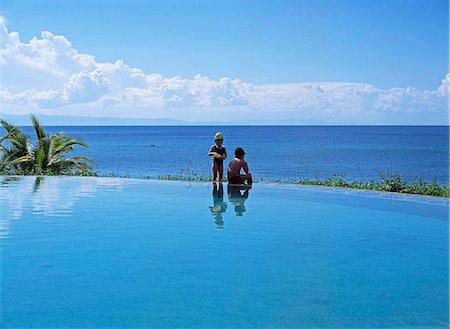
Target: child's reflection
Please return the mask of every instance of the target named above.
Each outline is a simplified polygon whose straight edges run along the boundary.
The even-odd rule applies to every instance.
[[[247,200],[249,196],[249,191],[252,187],[247,185],[242,185],[228,184],[228,197],[231,203],[233,203],[236,216],[243,216],[243,213],[246,211],[245,206],[245,200]],[[245,191],[242,194],[241,191]]]
[[[224,191],[223,190],[223,185],[222,183],[216,184],[214,181],[213,186],[213,203],[214,205],[209,207],[210,211],[214,215],[215,219],[216,228],[218,229],[222,229],[223,227],[223,220],[222,213],[226,212],[227,206],[227,205],[223,200]]]

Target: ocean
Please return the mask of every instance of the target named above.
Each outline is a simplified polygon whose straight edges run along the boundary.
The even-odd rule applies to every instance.
[[[89,149],[80,149],[73,153],[87,155],[95,161],[94,169],[101,175],[116,174],[139,178],[149,177],[154,178],[165,175],[188,175],[194,173],[205,176],[210,174],[212,159],[206,155],[213,142],[213,135],[220,130],[225,136],[224,143],[228,152],[226,163],[232,158],[236,147],[243,147],[247,153],[246,157],[250,170],[254,177],[263,181],[308,178],[325,178],[337,174],[342,174],[349,179],[365,180],[380,179],[381,175],[392,175],[397,174],[406,179],[423,178],[427,180],[436,180],[441,183],[449,183],[449,126],[220,126],[52,126],[47,128],[49,132],[64,132],[80,139],[89,145]],[[28,133],[32,133],[32,127],[24,127]]]

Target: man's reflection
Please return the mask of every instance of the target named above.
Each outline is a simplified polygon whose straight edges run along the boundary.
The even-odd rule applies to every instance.
[[[243,214],[246,210],[245,205],[245,200],[247,200],[249,196],[249,191],[252,187],[247,185],[242,185],[228,184],[228,197],[231,203],[233,203],[236,216],[243,216]],[[241,191],[245,191],[242,194]]]
[[[218,229],[222,229],[223,227],[223,218],[222,213],[224,213],[225,212],[227,208],[227,204],[224,202],[223,197],[224,193],[223,188],[223,184],[221,183],[217,184],[213,182],[213,203],[214,205],[209,207],[210,211],[214,215],[215,219],[216,228]]]

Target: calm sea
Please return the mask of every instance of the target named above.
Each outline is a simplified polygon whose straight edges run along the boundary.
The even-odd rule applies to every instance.
[[[230,159],[238,145],[247,151],[246,159],[254,176],[263,180],[272,179],[323,178],[338,173],[345,173],[347,178],[367,180],[380,178],[381,174],[398,174],[407,179],[420,177],[441,182],[448,182],[449,164],[449,128],[445,126],[421,127],[390,126],[386,127],[348,126],[227,126],[223,127],[201,126],[91,126],[56,127],[47,127],[50,132],[61,131],[80,138],[91,147],[79,153],[90,157],[96,161],[95,170],[106,175],[113,173],[135,177],[156,177],[160,175],[195,172],[202,175],[209,175],[212,159],[206,155],[212,143],[215,132],[220,131],[224,133],[225,139],[224,144],[227,148]],[[27,132],[31,132],[31,127],[26,127]]]

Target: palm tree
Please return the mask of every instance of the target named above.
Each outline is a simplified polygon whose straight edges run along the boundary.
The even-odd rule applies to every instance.
[[[10,174],[51,175],[63,175],[89,171],[93,168],[88,162],[95,163],[92,159],[82,156],[78,156],[66,157],[66,154],[72,151],[76,145],[87,147],[85,143],[62,133],[57,133],[48,135],[44,127],[34,115],[30,115],[31,119],[36,135],[36,145],[33,145],[30,137],[16,126],[5,120],[0,120],[0,124],[6,130],[6,134],[0,138],[0,172]],[[9,141],[8,147],[3,145],[3,141]]]

